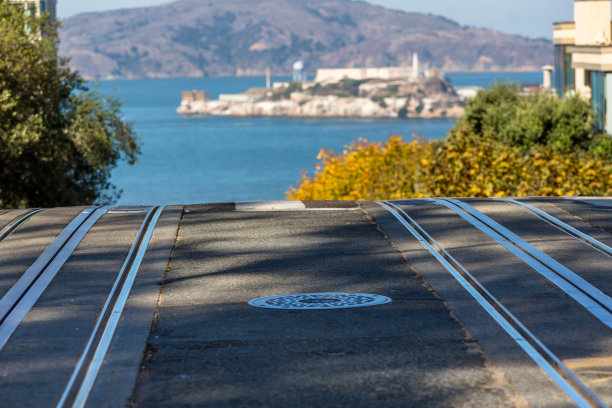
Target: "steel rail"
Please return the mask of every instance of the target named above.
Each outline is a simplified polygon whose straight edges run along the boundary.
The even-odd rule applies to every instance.
[[[398,220],[420,243],[453,277],[457,281],[536,364],[580,407],[605,407],[598,397],[567,368],[558,357],[554,354],[526,327],[465,268],[413,219],[399,207],[390,202],[378,203]]]
[[[455,199],[438,199],[433,201],[434,204],[444,206],[458,215],[495,241],[541,275],[582,306],[596,318],[608,327],[612,329],[612,299],[607,295],[574,272],[524,240],[511,231],[469,205]]]
[[[4,296],[0,300],[0,350],[4,347],[17,327],[26,316],[56,275],[97,220],[107,211],[107,207],[99,207],[85,209],[71,221],[49,246],[26,271]]]
[[[518,207],[530,213],[540,219],[546,222],[567,234],[581,241],[592,248],[611,258],[612,258],[612,247],[605,244],[554,217],[547,213],[535,207],[521,201],[503,198],[495,198],[495,200],[508,203]]]
[[[0,230],[0,241],[4,239],[22,224],[34,215],[42,211],[42,209],[34,209],[30,210],[24,214],[15,218],[8,223],[5,227]]]
[[[165,208],[155,207],[149,211],[143,222],[135,240],[122,266],[87,342],[79,358],[71,376],[58,402],[56,407],[84,407],[92,390],[112,341],[128,298],[162,212]]]

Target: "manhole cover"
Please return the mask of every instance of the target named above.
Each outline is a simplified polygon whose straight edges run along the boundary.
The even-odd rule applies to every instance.
[[[372,294],[350,293],[308,293],[306,294],[294,294],[273,296],[254,299],[249,302],[250,305],[263,308],[284,309],[314,310],[319,309],[333,309],[352,308],[372,306],[384,304],[391,302],[391,299],[385,296]]]

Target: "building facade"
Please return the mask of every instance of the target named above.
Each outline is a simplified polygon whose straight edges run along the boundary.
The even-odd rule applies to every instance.
[[[553,30],[553,39],[555,50],[555,87],[559,96],[563,97],[569,93],[576,93],[591,100],[592,105],[596,113],[597,125],[600,130],[604,130],[608,133],[612,133],[612,16],[610,0],[574,0],[574,21],[555,23]]]
[[[371,79],[392,80],[405,80],[418,79],[421,73],[418,56],[415,52],[412,57],[412,67],[395,67],[373,68],[338,68],[318,69],[315,79],[316,83],[327,82],[337,82],[344,79],[361,80]]]
[[[372,79],[395,80],[407,80],[412,78],[412,68],[408,67],[392,67],[388,68],[346,68],[318,69],[315,79],[315,82],[337,82],[344,79],[361,80]]]
[[[56,19],[56,10],[57,0],[9,0],[9,3],[22,5],[27,14],[34,15],[40,16],[43,13],[49,12],[53,21]]]

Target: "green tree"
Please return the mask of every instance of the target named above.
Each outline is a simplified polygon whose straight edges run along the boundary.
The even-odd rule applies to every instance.
[[[119,102],[116,98],[101,95],[97,89],[92,89],[79,75],[68,68],[68,60],[59,56],[57,52],[59,23],[51,22],[48,15],[40,17],[26,16],[20,7],[0,2],[0,207],[80,205],[111,202],[121,194],[109,183],[110,173],[120,159],[134,164],[139,153],[139,144],[130,124],[122,121]]]
[[[568,153],[577,150],[589,150],[602,154],[611,154],[611,137],[595,131],[595,122],[590,103],[578,96],[567,97],[561,100],[554,95],[546,93],[538,93],[525,96],[520,94],[520,89],[517,85],[499,83],[486,90],[479,92],[476,97],[468,101],[465,114],[448,135],[451,139],[467,135],[480,138],[496,140],[523,149],[529,149],[539,146],[543,146],[558,152]]]

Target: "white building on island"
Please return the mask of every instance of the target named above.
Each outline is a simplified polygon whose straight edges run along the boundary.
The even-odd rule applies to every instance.
[[[421,75],[419,63],[418,54],[414,53],[412,57],[412,66],[402,67],[368,68],[334,68],[318,69],[315,79],[316,83],[327,82],[337,82],[344,79],[361,80],[371,79],[392,80],[409,80],[418,79]]]

